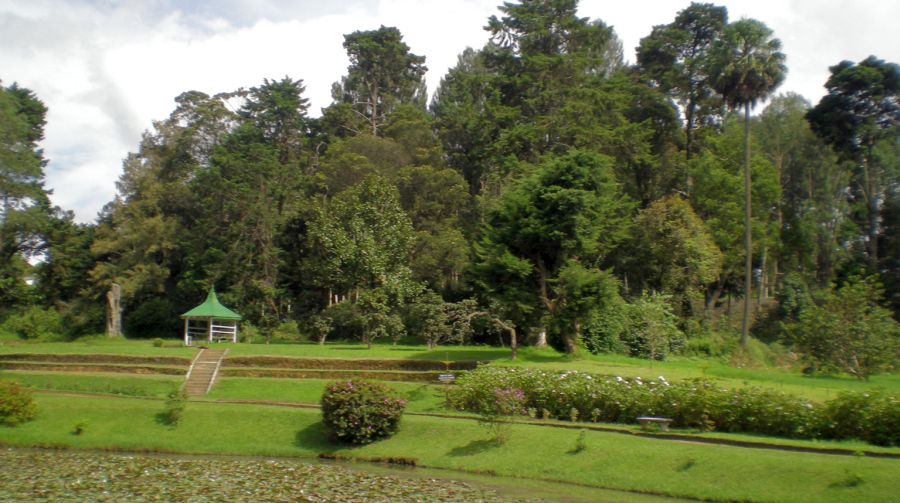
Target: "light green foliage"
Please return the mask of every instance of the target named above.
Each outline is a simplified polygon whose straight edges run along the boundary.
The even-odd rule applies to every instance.
[[[741,277],[744,252],[741,248],[743,233],[742,174],[739,170],[743,163],[743,151],[741,131],[736,117],[732,115],[726,123],[723,134],[714,138],[708,138],[706,142],[708,147],[691,161],[691,172],[694,185],[690,199],[691,206],[699,217],[703,219],[717,246],[724,254],[722,279]],[[759,149],[753,148],[750,167],[752,182],[752,223],[755,247],[754,256],[758,256],[761,244],[771,242],[779,229],[772,220],[771,208],[778,202],[780,184],[773,165],[758,153]]]
[[[343,295],[351,293],[356,289],[375,287],[385,283],[388,278],[409,276],[408,266],[413,238],[412,228],[409,219],[400,206],[396,189],[383,178],[374,175],[366,179],[359,185],[343,192],[318,207],[309,223],[309,234],[313,252],[311,265],[316,273],[318,285]]]
[[[281,323],[274,328],[272,332],[272,340],[279,342],[298,342],[301,336],[297,321],[292,320]]]
[[[6,318],[0,325],[0,333],[5,333],[22,339],[50,341],[64,339],[65,331],[61,315],[54,309],[47,309],[36,306],[30,306],[20,313],[13,314]]]
[[[9,426],[13,426],[33,420],[37,415],[37,409],[30,391],[22,387],[16,381],[0,380],[0,425]]]
[[[814,366],[826,372],[845,372],[865,380],[871,375],[894,369],[900,359],[900,324],[893,320],[890,311],[880,306],[882,291],[872,278],[864,279],[853,278],[838,289],[826,291],[819,305],[810,306],[800,312],[798,321],[791,329],[791,335],[797,347]]]
[[[684,342],[684,336],[677,326],[677,318],[673,312],[668,295],[654,293],[650,294],[646,292],[640,297],[635,299],[625,307],[627,319],[624,329],[620,337],[629,355],[654,360],[663,360],[668,353],[679,350]]]
[[[448,307],[439,294],[429,290],[424,290],[407,309],[407,326],[412,335],[425,341],[430,351],[437,345],[449,341],[456,335],[448,317]]]
[[[688,301],[706,285],[717,280],[722,266],[723,256],[703,221],[696,214],[687,201],[677,197],[669,197],[655,202],[639,214],[633,226],[633,240],[628,258],[631,265],[629,280],[639,288],[663,292],[674,296],[677,303]]]

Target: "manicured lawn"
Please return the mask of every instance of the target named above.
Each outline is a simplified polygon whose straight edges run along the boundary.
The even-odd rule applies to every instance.
[[[787,452],[724,446],[713,446],[592,431],[585,433],[585,450],[573,451],[579,431],[528,425],[513,425],[509,442],[500,446],[491,441],[486,430],[474,421],[406,415],[398,436],[364,447],[349,448],[332,445],[326,439],[317,410],[196,402],[189,403],[181,425],[172,429],[156,422],[154,415],[162,409],[162,402],[124,398],[90,398],[38,395],[39,412],[38,419],[15,428],[2,428],[2,442],[14,445],[63,445],[85,448],[153,449],[162,451],[273,456],[315,456],[322,452],[353,457],[397,457],[416,458],[419,465],[579,483],[594,486],[716,500],[813,501],[889,501],[896,496],[896,481],[900,460]],[[79,422],[85,426],[81,436],[72,433]]]
[[[46,342],[4,341],[0,342],[0,355],[11,353],[59,353],[82,354],[112,354],[132,356],[166,356],[192,358],[196,352],[195,348],[177,347],[153,347],[151,340],[112,339],[97,337],[91,337],[77,340],[72,342]],[[177,339],[165,341],[170,344],[177,344]]]
[[[205,398],[211,400],[250,400],[318,404],[325,386],[334,380],[303,379],[251,378],[222,378]],[[398,395],[408,401],[406,410],[410,412],[453,413],[444,408],[445,393],[446,387],[439,385],[393,382],[386,382]]]
[[[183,383],[183,378],[168,376],[147,375],[141,376],[77,373],[39,373],[23,371],[0,371],[0,379],[14,380],[33,389],[89,393],[103,393],[127,396],[164,398]]]

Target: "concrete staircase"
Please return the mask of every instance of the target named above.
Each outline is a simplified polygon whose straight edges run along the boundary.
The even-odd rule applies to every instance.
[[[218,373],[221,362],[227,350],[221,350],[201,349],[193,361],[186,377],[183,389],[189,397],[202,396],[208,393],[214,383]]]

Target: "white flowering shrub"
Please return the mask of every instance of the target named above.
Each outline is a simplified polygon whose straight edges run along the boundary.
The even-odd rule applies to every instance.
[[[655,379],[644,380],[639,377],[603,376],[574,371],[559,372],[528,368],[509,368],[484,366],[463,376],[448,394],[449,404],[456,409],[481,413],[485,403],[492,403],[497,389],[520,389],[525,397],[525,407],[543,418],[565,420],[576,417],[582,421],[632,423],[640,416],[659,416],[671,418],[674,426],[733,432],[743,432],[795,438],[855,438],[870,440],[859,429],[843,428],[851,434],[834,435],[838,429],[825,427],[827,412],[836,410],[836,400],[848,401],[849,397],[843,396],[825,404],[814,404],[793,395],[758,387],[727,389],[708,379],[692,379],[670,384],[662,375]],[[877,415],[866,411],[866,422],[871,425],[880,422],[895,425],[900,415],[898,401],[892,396],[878,399]],[[897,441],[880,436],[880,443],[889,444]]]

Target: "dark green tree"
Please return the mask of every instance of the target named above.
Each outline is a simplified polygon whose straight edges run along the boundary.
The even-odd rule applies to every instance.
[[[387,118],[399,104],[418,104],[421,108],[425,107],[426,91],[423,77],[427,70],[424,57],[413,54],[403,40],[398,28],[382,26],[376,30],[354,32],[344,36],[344,46],[350,59],[347,76],[333,90],[335,102],[348,104],[354,113],[365,119],[372,135],[378,136],[387,122]]]
[[[870,271],[876,271],[879,265],[880,212],[887,193],[900,181],[900,169],[895,162],[878,162],[886,158],[878,156],[879,143],[886,142],[885,149],[895,148],[900,127],[900,66],[870,56],[858,64],[846,61],[830,68],[831,74],[825,86],[829,93],[806,115],[813,131],[827,142],[844,158],[854,162],[853,189],[865,202],[864,219],[860,226],[866,237],[866,253]]]
[[[835,264],[842,249],[839,242],[855,240],[847,232],[848,207],[845,188],[849,183],[849,172],[824,142],[813,133],[805,117],[810,107],[809,103],[799,95],[790,93],[772,99],[755,125],[754,136],[758,139],[759,149],[772,163],[781,185],[781,197],[775,208],[775,218],[780,229],[779,245],[773,249],[771,276],[774,280],[770,286],[776,286],[783,270],[798,272],[810,279],[815,278],[821,287],[826,287],[832,279]]]
[[[719,40],[727,23],[727,8],[707,3],[692,2],[690,6],[679,12],[672,23],[654,27],[650,35],[642,39],[637,50],[637,65],[653,82],[677,101],[684,114],[684,127],[686,138],[685,155],[689,161],[696,150],[694,138],[697,128],[720,113],[721,101],[713,86],[712,63],[711,53],[713,45]]]
[[[478,280],[485,291],[505,304],[506,318],[511,319],[521,328],[541,315],[547,316],[552,327],[562,293],[556,287],[561,271],[576,262],[589,269],[601,267],[612,252],[627,236],[630,211],[633,206],[621,193],[612,173],[609,159],[588,153],[575,151],[559,158],[549,158],[517,186],[504,194],[499,207],[491,216],[484,237],[476,248]],[[579,335],[567,329],[557,334],[566,351],[575,353]]]
[[[47,107],[29,90],[14,84],[8,87],[0,86],[0,311],[34,301],[25,281],[31,268],[27,261],[41,253],[45,246],[40,234],[47,222],[48,195],[43,186],[45,160],[38,144],[43,138]]]

